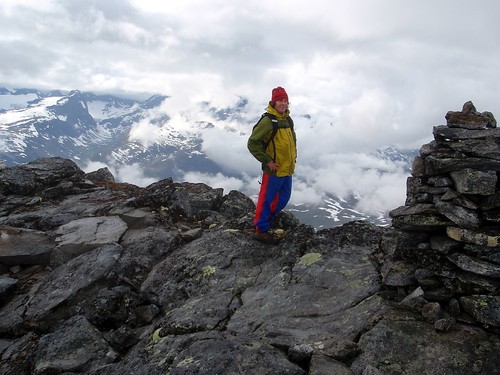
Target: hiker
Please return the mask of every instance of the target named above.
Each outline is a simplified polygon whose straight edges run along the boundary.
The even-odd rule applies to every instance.
[[[289,115],[289,107],[288,96],[284,88],[277,87],[272,90],[272,96],[267,108],[267,112],[263,114],[259,122],[255,125],[251,135],[248,140],[247,146],[250,152],[262,165],[263,175],[254,218],[255,232],[254,239],[268,244],[276,244],[280,241],[269,232],[271,222],[286,206],[290,198],[292,190],[292,175],[295,169],[296,155],[296,136],[292,120]]]

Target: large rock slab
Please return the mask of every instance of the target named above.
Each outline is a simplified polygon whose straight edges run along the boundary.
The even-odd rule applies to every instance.
[[[238,300],[237,296],[249,285],[253,284],[256,278],[262,271],[262,264],[266,262],[272,263],[279,269],[274,256],[264,257],[266,248],[261,248],[260,253],[252,249],[251,239],[236,232],[224,231],[206,233],[202,238],[193,241],[181,248],[174,251],[161,262],[157,264],[141,286],[141,292],[166,311],[172,311],[167,315],[167,320],[163,325],[166,331],[173,330],[178,331],[191,332],[203,329],[212,328],[228,317],[232,300],[236,304]]]
[[[125,250],[116,267],[118,273],[128,280],[138,289],[144,281],[150,271],[169,254],[179,247],[182,243],[181,237],[178,231],[160,226],[154,226],[143,229],[137,229],[127,230],[120,242]]]
[[[73,312],[65,306],[73,299],[77,299],[80,294],[85,292],[94,285],[99,285],[104,283],[112,274],[110,274],[114,268],[123,251],[122,247],[116,244],[110,244],[102,247],[73,259],[57,268],[41,280],[35,287],[36,291],[29,300],[25,307],[25,319],[34,325],[49,326],[57,323],[57,319],[61,319],[67,315]]]
[[[119,216],[106,216],[102,217],[91,217],[74,220],[58,228],[55,232],[59,237],[56,238],[57,245],[54,250],[51,260],[51,264],[55,265],[59,265],[79,255],[106,244],[117,243],[123,235],[127,229],[127,225]]]
[[[415,214],[413,215],[405,215],[397,216],[393,217],[392,222],[393,227],[400,230],[410,231],[417,232],[433,232],[437,230],[443,229],[449,226],[452,222],[448,219],[441,215],[437,214]]]
[[[496,335],[486,333],[481,328],[456,324],[453,329],[445,333],[439,333],[434,330],[433,326],[425,322],[408,320],[403,321],[384,319],[362,336],[359,342],[362,352],[360,356],[356,358],[351,367],[355,375],[365,374],[364,370],[370,367],[374,367],[382,374],[429,374],[452,375],[499,374],[500,358],[498,354],[498,339]]]
[[[160,337],[156,331],[149,335],[138,345],[119,363],[107,365],[91,373],[94,375],[153,374],[185,375],[190,374],[206,375],[215,374],[223,375],[246,374],[273,374],[306,375],[306,371],[297,364],[290,361],[285,352],[268,344],[257,336],[241,337],[236,337],[215,331],[198,332],[181,336],[168,335]]]
[[[50,257],[55,245],[54,238],[45,232],[5,226],[0,226],[0,263],[8,266],[15,265],[48,265],[50,262]]]
[[[35,191],[50,187],[55,185],[62,181],[78,181],[84,176],[84,172],[78,167],[76,163],[68,159],[57,157],[52,158],[41,158],[33,161],[26,164],[0,170],[0,186],[8,192],[20,195],[28,195],[34,193]]]
[[[245,289],[241,296],[242,305],[236,310],[227,326],[228,331],[240,334],[244,333],[257,332],[263,336],[272,338],[273,344],[288,347],[299,343],[327,347],[333,342],[354,341],[357,335],[366,328],[384,312],[384,303],[375,295],[381,286],[378,272],[369,258],[370,247],[358,247],[350,243],[349,250],[332,239],[330,235],[334,236],[335,231],[326,231],[323,238],[317,241],[314,247],[295,262],[277,273],[270,273],[264,266],[255,284]],[[360,225],[357,234],[361,238],[362,229]],[[379,234],[373,236],[381,239]]]
[[[102,333],[89,323],[85,317],[76,315],[64,323],[55,332],[42,336],[39,341],[33,356],[34,366],[34,374],[65,373],[73,372],[82,373],[87,373],[92,370],[101,367],[106,364],[111,363],[118,357],[118,353],[105,341]]]

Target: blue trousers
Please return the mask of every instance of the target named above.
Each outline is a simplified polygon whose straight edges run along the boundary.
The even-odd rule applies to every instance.
[[[262,178],[262,182],[256,207],[256,213],[254,219],[254,224],[257,232],[268,232],[270,228],[270,224],[275,217],[285,208],[290,198],[292,190],[292,176],[278,177],[264,172]]]

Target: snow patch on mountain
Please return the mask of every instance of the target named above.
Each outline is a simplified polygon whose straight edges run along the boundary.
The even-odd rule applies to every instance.
[[[89,114],[98,122],[111,118],[118,118],[126,115],[131,112],[133,112],[139,108],[138,102],[131,106],[119,105],[115,103],[109,103],[109,101],[99,100],[88,101],[87,105]]]
[[[7,110],[23,108],[27,107],[29,103],[40,98],[40,94],[36,91],[30,92],[20,92],[12,91],[8,89],[4,88],[0,88],[0,112],[3,110]]]

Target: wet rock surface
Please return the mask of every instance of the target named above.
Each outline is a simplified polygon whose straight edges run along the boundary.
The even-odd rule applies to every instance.
[[[394,225],[387,229],[364,222],[352,222],[339,227],[315,232],[311,226],[300,224],[290,213],[282,213],[273,226],[285,230],[280,245],[268,246],[252,240],[253,201],[237,191],[225,192],[202,184],[176,183],[167,178],[144,188],[116,182],[107,169],[85,175],[71,160],[48,158],[0,171],[0,374],[313,374],[500,374],[498,297],[499,267],[496,240],[499,235],[489,224],[499,206],[496,191],[488,196],[467,190],[480,184],[490,193],[496,171],[490,164],[479,173],[470,173],[465,152],[439,145],[425,147],[408,185],[408,205],[394,211]],[[453,129],[465,132],[487,132],[489,138],[496,124],[491,114],[478,114],[469,104],[466,115],[447,115],[453,122]],[[428,168],[424,156],[448,155],[462,152],[461,168],[439,162]],[[434,165],[460,173],[425,174]],[[478,115],[471,125],[461,129],[463,123]]]

